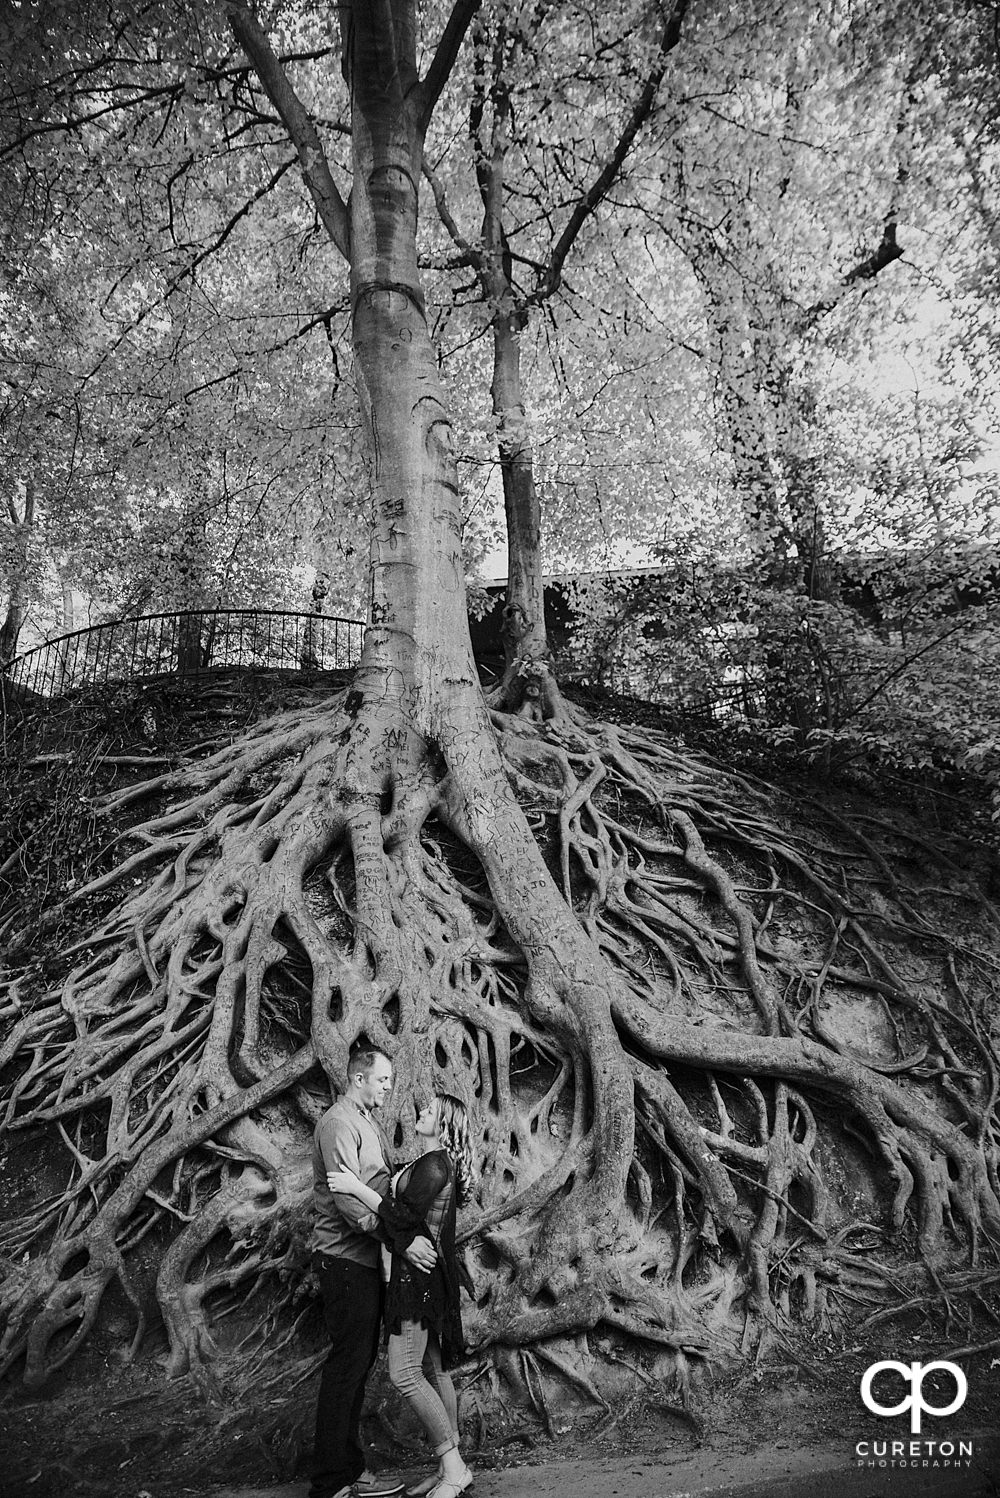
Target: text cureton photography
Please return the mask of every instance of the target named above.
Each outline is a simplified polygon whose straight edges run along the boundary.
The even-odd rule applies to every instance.
[[[965,1403],[968,1393],[968,1383],[965,1373],[956,1363],[941,1359],[926,1363],[885,1359],[869,1366],[861,1378],[860,1391],[862,1402],[871,1413],[886,1419],[909,1416],[911,1439],[892,1438],[859,1440],[854,1448],[857,1465],[884,1468],[971,1468],[976,1453],[972,1439],[920,1437],[924,1415],[940,1418],[957,1414]],[[900,1381],[906,1391],[902,1398],[896,1398]],[[938,1385],[954,1383],[954,1394]],[[929,1381],[932,1399],[923,1392]],[[877,1397],[873,1389],[877,1380],[881,1397]],[[896,1402],[883,1403],[884,1398],[894,1398]]]

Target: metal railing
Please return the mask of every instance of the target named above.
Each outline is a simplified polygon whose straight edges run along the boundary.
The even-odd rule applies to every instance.
[[[4,684],[33,698],[53,698],[78,688],[164,675],[193,675],[222,668],[323,670],[351,670],[360,660],[364,629],[362,621],[318,614],[277,611],[219,609],[150,615],[114,621],[65,634],[15,658],[4,672]]]

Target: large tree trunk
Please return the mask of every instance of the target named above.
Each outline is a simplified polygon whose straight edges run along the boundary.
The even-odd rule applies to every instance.
[[[593,1171],[553,1214],[528,1276],[533,1294],[571,1259],[590,1268],[623,1203],[633,1139],[632,1080],[610,1017],[616,981],[556,887],[507,778],[478,683],[469,634],[461,551],[460,495],[451,431],[429,335],[416,263],[417,185],[423,142],[404,94],[375,84],[385,76],[384,37],[355,26],[352,76],[355,175],[351,203],[351,268],[355,351],[368,433],[374,517],[371,565],[371,617],[351,705],[353,778],[344,795],[379,806],[390,820],[414,799],[438,801],[439,813],[479,858],[501,919],[529,963],[528,1003],[537,1018],[552,1026],[590,1071]],[[384,924],[384,877],[367,858],[357,865],[363,842],[354,842],[361,923],[384,931],[403,992],[416,978]],[[397,62],[396,80],[407,76],[406,61]]]

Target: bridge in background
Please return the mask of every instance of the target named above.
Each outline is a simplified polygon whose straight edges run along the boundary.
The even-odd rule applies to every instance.
[[[104,623],[55,638],[13,659],[0,680],[12,694],[28,701],[49,700],[78,689],[153,677],[193,676],[220,669],[340,671],[353,669],[360,661],[364,630],[362,621],[319,614],[278,611],[219,609],[149,615]]]

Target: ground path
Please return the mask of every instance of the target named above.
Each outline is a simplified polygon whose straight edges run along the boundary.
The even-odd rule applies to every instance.
[[[478,1470],[472,1494],[476,1498],[997,1498],[1000,1493],[1000,1433],[996,1429],[964,1433],[973,1442],[974,1456],[971,1468],[877,1469],[856,1466],[850,1438],[826,1446],[797,1448],[782,1440],[751,1453],[713,1450],[711,1445],[676,1457],[644,1455],[551,1461],[498,1470]],[[212,1489],[211,1498],[307,1498],[308,1483],[294,1483],[265,1488]],[[210,1498],[207,1489],[197,1498]]]

